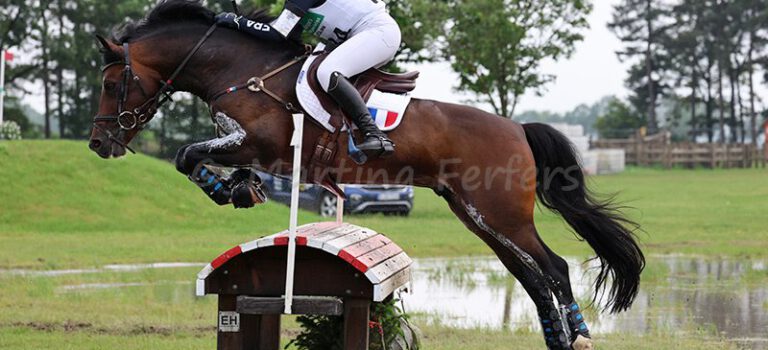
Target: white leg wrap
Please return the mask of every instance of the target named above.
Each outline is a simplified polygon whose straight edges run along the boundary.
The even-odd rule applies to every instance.
[[[237,121],[229,117],[225,113],[218,112],[215,116],[215,121],[217,125],[217,129],[222,136],[222,137],[217,138],[194,145],[208,148],[209,153],[217,149],[227,149],[239,146],[244,142],[246,134],[244,130]]]

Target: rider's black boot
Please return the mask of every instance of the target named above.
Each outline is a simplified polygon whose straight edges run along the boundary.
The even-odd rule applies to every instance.
[[[365,139],[361,143],[357,144],[358,148],[368,154],[380,157],[386,157],[390,155],[394,152],[395,144],[377,126],[372,118],[366,105],[356,88],[342,75],[337,72],[332,75],[328,93],[339,105],[346,115],[350,117],[364,135]]]

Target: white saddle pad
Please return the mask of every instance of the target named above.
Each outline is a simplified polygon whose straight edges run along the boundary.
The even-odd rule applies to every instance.
[[[405,115],[405,112],[412,98],[408,93],[403,95],[388,93],[374,90],[370,97],[366,103],[372,116],[380,129],[386,132],[396,129],[401,123]],[[304,64],[297,80],[296,91],[298,99],[303,109],[314,119],[322,125],[330,132],[334,132],[335,128],[329,123],[331,116],[330,112],[325,110],[314,92],[308,82],[307,75],[310,67],[318,56],[313,55],[308,58]],[[324,44],[320,44],[316,47],[315,52],[324,50]]]

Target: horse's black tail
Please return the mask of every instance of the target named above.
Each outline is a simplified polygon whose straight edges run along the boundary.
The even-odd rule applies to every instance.
[[[533,123],[523,125],[527,140],[533,153],[537,169],[537,195],[541,204],[551,210],[560,214],[579,236],[586,240],[594,250],[600,263],[600,270],[595,282],[595,298],[604,291],[610,278],[612,283],[608,291],[607,307],[614,313],[629,309],[638,292],[641,273],[645,265],[645,258],[634,238],[633,230],[639,226],[623,216],[611,200],[599,201],[587,188],[582,170],[572,145],[565,136],[550,126],[543,124]]]

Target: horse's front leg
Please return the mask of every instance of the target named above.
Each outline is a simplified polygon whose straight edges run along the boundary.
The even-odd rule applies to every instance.
[[[246,146],[246,132],[236,121],[222,113],[217,113],[215,119],[222,137],[211,140],[183,146],[177,153],[175,161],[177,170],[184,174],[215,202],[220,205],[232,204],[237,208],[249,208],[266,201],[266,197],[260,186],[262,182],[249,166],[254,162],[256,155],[252,149]],[[228,176],[224,176],[221,171],[221,167],[231,167],[240,168]]]

